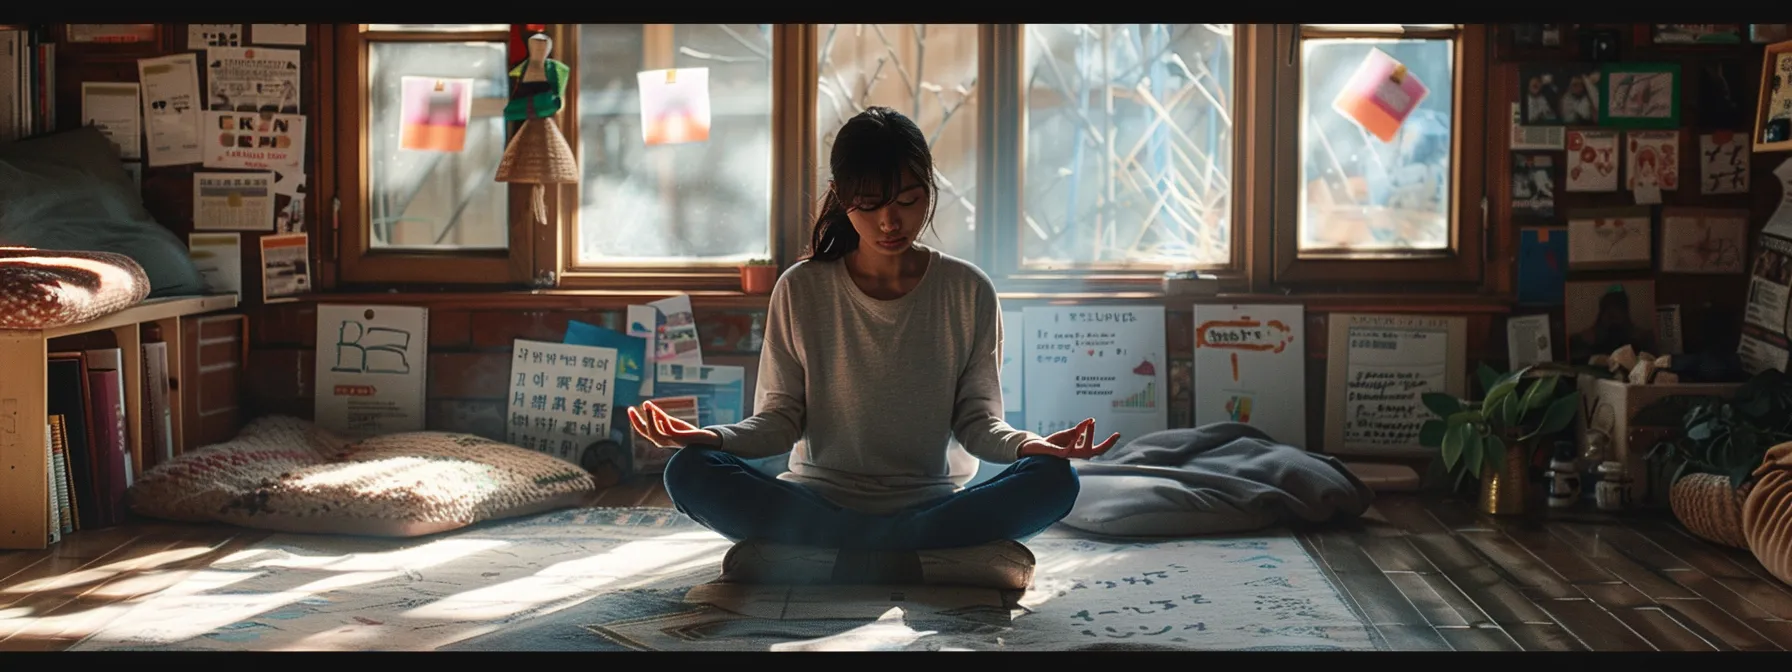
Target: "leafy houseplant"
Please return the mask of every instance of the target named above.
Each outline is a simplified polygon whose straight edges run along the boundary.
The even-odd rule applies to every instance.
[[[744,263],[740,268],[742,291],[747,294],[770,294],[777,280],[777,266],[769,259],[753,259]]]
[[[1726,477],[1732,487],[1741,487],[1755,469],[1760,466],[1767,450],[1775,445],[1792,440],[1792,377],[1776,369],[1766,369],[1745,382],[1731,398],[1702,397],[1688,407],[1682,419],[1682,434],[1677,440],[1658,444],[1649,454],[1649,459],[1679,464],[1670,482],[1692,473],[1711,474]]]
[[[1439,449],[1445,471],[1454,474],[1457,488],[1471,475],[1481,481],[1480,509],[1489,514],[1521,513],[1528,484],[1528,469],[1531,456],[1544,440],[1564,430],[1573,420],[1579,404],[1579,391],[1558,392],[1560,378],[1574,376],[1577,367],[1549,364],[1539,364],[1502,374],[1483,363],[1476,372],[1484,394],[1480,401],[1460,399],[1445,393],[1426,393],[1420,399],[1435,416],[1420,427],[1420,444]]]

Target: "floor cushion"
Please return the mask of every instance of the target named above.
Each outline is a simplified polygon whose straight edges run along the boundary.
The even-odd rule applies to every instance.
[[[47,329],[90,321],[138,304],[148,295],[150,286],[143,269],[127,256],[103,252],[56,252],[19,247],[0,247],[0,329]]]
[[[139,264],[149,280],[151,298],[202,294],[205,288],[183,240],[158,221],[145,208],[141,192],[123,166],[116,146],[94,127],[80,128],[0,145],[0,245],[56,250],[107,252],[128,256]]]
[[[188,453],[146,472],[129,492],[132,510],[144,516],[177,521],[212,521],[283,532],[412,537],[444,532],[476,523],[579,505],[596,491],[591,475],[564,460],[473,435],[443,432],[408,432],[350,441],[300,419],[276,416],[258,419],[233,440]]]

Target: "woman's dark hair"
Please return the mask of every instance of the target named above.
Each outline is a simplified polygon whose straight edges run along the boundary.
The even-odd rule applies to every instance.
[[[926,136],[910,118],[888,107],[871,107],[848,120],[836,134],[829,161],[834,186],[822,198],[812,234],[810,258],[821,261],[837,260],[858,247],[860,238],[846,215],[852,210],[875,210],[896,199],[902,188],[905,174],[911,172],[920,179],[929,199],[927,222],[931,222],[938,203],[938,192],[933,163]]]

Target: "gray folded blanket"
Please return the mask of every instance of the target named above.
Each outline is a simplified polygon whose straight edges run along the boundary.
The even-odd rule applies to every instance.
[[[1115,448],[1093,460],[1076,464],[1082,487],[1077,502],[1062,523],[1081,530],[1116,536],[1185,536],[1245,532],[1293,522],[1320,522],[1363,515],[1373,500],[1373,492],[1335,458],[1280,444],[1254,426],[1230,422],[1152,433]]]

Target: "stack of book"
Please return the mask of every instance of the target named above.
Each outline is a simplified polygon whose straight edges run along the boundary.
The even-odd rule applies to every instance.
[[[0,143],[51,131],[55,129],[55,44],[49,37],[45,28],[26,29],[0,24]]]
[[[126,422],[140,422],[145,468],[173,459],[173,446],[167,343],[146,341],[142,345],[143,385],[139,418],[127,418],[123,372],[123,350],[114,348],[51,352],[48,363],[47,404],[50,532],[49,543],[59,542],[63,534],[120,524],[126,519],[124,493],[132,484],[135,471]]]

